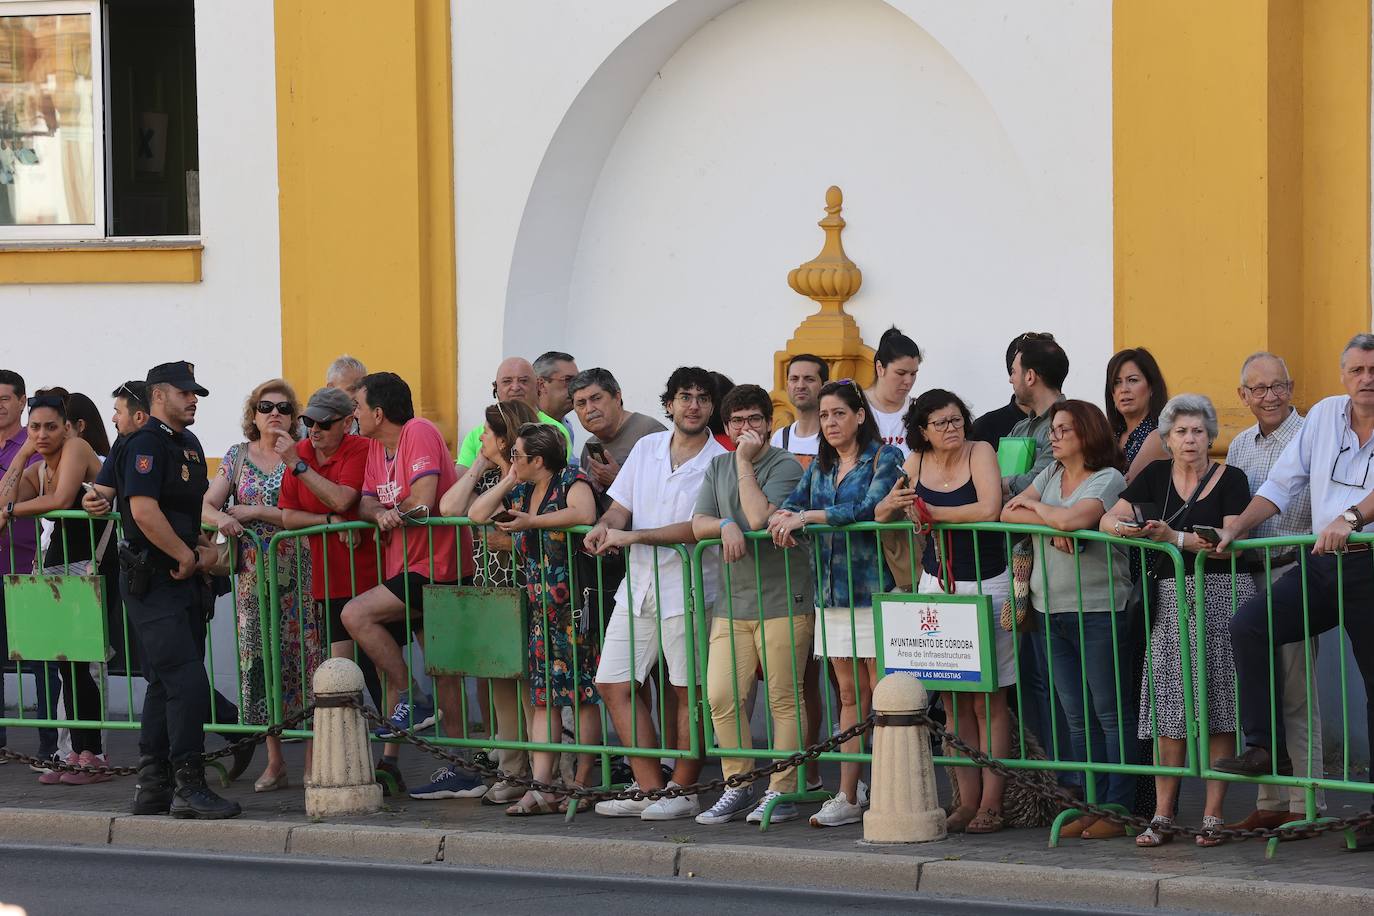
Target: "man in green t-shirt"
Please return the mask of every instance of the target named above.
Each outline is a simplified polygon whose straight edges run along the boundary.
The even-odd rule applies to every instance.
[[[813,578],[806,549],[778,549],[768,540],[746,540],[744,532],[765,529],[769,515],[784,503],[803,475],[801,464],[791,452],[768,444],[773,409],[768,393],[757,385],[739,385],[723,398],[721,414],[736,451],[711,459],[694,509],[693,532],[697,539],[721,538],[724,566],[710,634],[707,689],[716,741],[722,749],[753,745],[748,711],[757,670],[763,671],[775,749],[788,751],[798,748],[805,733],[805,711],[798,699],[812,645],[814,623]],[[796,769],[773,775],[767,791],[756,805],[748,787],[728,789],[712,808],[696,817],[704,825],[724,824],[747,812],[749,822],[761,823],[766,806],[780,795],[797,791]],[[725,777],[748,771],[755,761],[744,758],[724,758],[721,763]],[[798,818],[797,807],[788,801],[774,806],[771,822]]]
[[[492,386],[493,396],[497,401],[522,400],[535,409],[540,421],[556,427],[562,431],[567,447],[568,459],[572,460],[571,437],[566,427],[558,420],[538,410],[538,388],[533,367],[527,360],[519,357],[507,357],[499,366]],[[463,439],[455,462],[460,477],[472,466],[480,449],[484,424],[477,424]]]

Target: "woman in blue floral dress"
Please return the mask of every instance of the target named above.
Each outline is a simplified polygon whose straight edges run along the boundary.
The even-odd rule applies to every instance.
[[[595,521],[595,497],[586,476],[566,464],[566,441],[555,426],[539,423],[522,425],[512,449],[510,470],[499,483],[472,501],[468,516],[479,525],[495,519],[496,526],[512,535],[517,558],[522,564],[530,612],[527,675],[534,712],[530,733],[535,741],[555,741],[562,731],[561,706],[577,709],[578,743],[597,743],[600,739],[599,695],[594,683],[598,657],[592,637],[574,614],[572,571],[576,538],[563,530],[576,525],[589,525]],[[506,811],[511,816],[557,813],[556,801],[533,789]],[[553,781],[557,756],[549,752],[532,753],[533,778],[543,782]],[[585,785],[590,776],[593,756],[580,754],[575,781]]]

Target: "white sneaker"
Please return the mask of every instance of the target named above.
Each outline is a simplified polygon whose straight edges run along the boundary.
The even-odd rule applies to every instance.
[[[599,802],[595,805],[595,813],[602,816],[611,817],[638,817],[654,802],[646,799],[641,801],[627,800],[607,800]],[[631,782],[626,788],[626,792],[638,788],[637,783]]]
[[[868,785],[860,779],[857,789],[858,805],[862,808],[866,808],[870,805]]]
[[[795,804],[791,802],[781,802],[775,805],[769,818],[770,824],[779,823],[796,819],[800,816],[800,812]],[[774,799],[780,796],[780,792],[769,790],[765,794],[756,807],[749,814],[746,819],[748,823],[762,823],[767,805]]]
[[[740,787],[738,788],[727,788],[718,801],[709,809],[696,817],[696,822],[703,825],[715,825],[724,824],[746,813],[752,803],[752,795],[748,788]]]
[[[809,819],[812,827],[830,827],[839,826],[861,822],[863,811],[860,806],[851,803],[844,792],[838,792],[835,796],[825,802],[820,810]]]
[[[653,821],[663,821],[693,817],[700,813],[700,807],[697,794],[687,796],[662,798],[654,802],[644,809],[640,815],[642,820]],[[675,783],[669,782],[667,787],[671,788],[678,787]]]

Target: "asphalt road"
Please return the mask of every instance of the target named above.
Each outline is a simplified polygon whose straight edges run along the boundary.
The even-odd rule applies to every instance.
[[[911,914],[1081,914],[1082,909],[910,896],[857,895],[804,889],[749,887],[683,880],[577,877],[454,867],[371,864],[302,858],[283,859],[94,848],[68,848],[0,845],[0,902],[23,906],[31,916],[85,912],[129,912],[139,916],[266,913],[317,914],[373,913],[403,907],[405,912],[468,912],[491,916],[583,916],[646,912],[659,916],[697,916],[712,912],[745,912],[755,916],[797,916],[814,913]]]

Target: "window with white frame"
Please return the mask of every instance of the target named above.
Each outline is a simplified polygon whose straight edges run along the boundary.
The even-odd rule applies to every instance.
[[[177,236],[199,234],[199,180],[196,117],[193,0],[0,0],[0,242]]]

